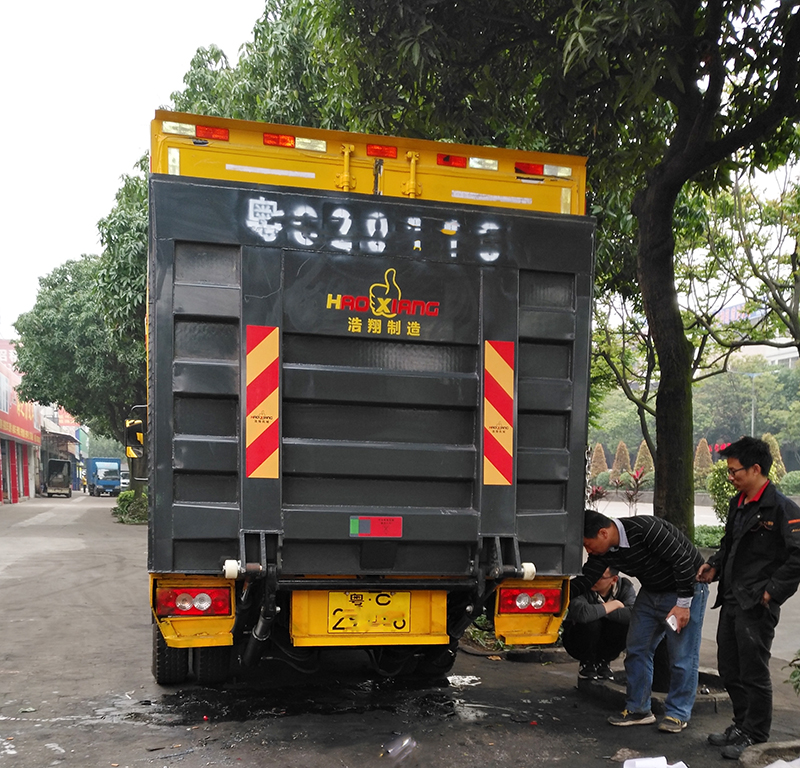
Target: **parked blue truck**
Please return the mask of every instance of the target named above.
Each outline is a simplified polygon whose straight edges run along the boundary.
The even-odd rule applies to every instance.
[[[101,496],[104,492],[114,497],[120,494],[120,480],[121,460],[117,458],[89,458],[86,463],[86,489],[90,495]]]

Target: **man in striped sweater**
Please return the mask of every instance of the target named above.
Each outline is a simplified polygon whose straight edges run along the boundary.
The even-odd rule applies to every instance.
[[[571,593],[577,595],[587,592],[608,567],[615,568],[640,580],[641,587],[633,608],[627,638],[625,665],[627,680],[627,704],[622,713],[609,718],[609,723],[616,726],[643,725],[656,722],[651,710],[651,695],[654,653],[662,638],[666,635],[670,664],[670,688],[665,701],[666,714],[658,726],[661,732],[678,733],[688,726],[697,689],[701,633],[709,587],[695,580],[704,558],[681,531],[665,520],[650,516],[612,519],[593,510],[586,510],[584,521],[584,546],[589,555],[581,575],[572,580]]]

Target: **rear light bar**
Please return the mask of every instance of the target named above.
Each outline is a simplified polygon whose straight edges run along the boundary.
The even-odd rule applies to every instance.
[[[369,156],[396,159],[398,154],[398,150],[396,146],[370,144],[366,144],[366,154]]]
[[[327,142],[323,140],[310,139],[296,136],[281,134],[263,133],[263,144],[269,146],[275,146],[320,152],[327,152]]]
[[[498,596],[498,613],[537,614],[557,614],[561,612],[562,600],[562,589],[558,588],[514,587],[515,588],[500,588]]]
[[[156,588],[156,613],[158,617],[201,616],[229,616],[231,612],[231,590],[227,587],[218,588],[189,587],[185,588]]]
[[[162,131],[165,133],[203,139],[211,139],[221,141],[229,141],[229,129],[223,128],[165,121],[162,124]]]

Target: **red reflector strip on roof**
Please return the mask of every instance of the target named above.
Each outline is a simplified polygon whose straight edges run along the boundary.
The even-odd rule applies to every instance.
[[[226,128],[218,128],[198,125],[196,128],[196,138],[219,140],[222,141],[229,141],[229,130]]]
[[[467,157],[439,153],[437,156],[437,165],[452,167],[463,168],[467,168]]]
[[[287,147],[292,148],[295,146],[295,138],[294,136],[265,133],[263,135],[263,145]]]
[[[515,162],[515,173],[522,174],[539,176],[544,175],[544,165],[542,164],[522,162]]]
[[[366,152],[368,156],[396,159],[398,151],[397,147],[384,145],[370,144],[366,144]]]

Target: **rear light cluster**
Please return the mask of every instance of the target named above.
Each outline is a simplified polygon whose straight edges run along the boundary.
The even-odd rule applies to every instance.
[[[314,151],[323,153],[327,151],[327,142],[323,140],[310,139],[296,136],[282,134],[264,133],[263,138],[264,145],[298,149]]]
[[[156,588],[156,612],[159,617],[174,616],[226,616],[231,614],[231,594],[229,588],[168,588]]]
[[[536,613],[557,614],[561,612],[562,600],[562,592],[560,588],[500,588],[498,596],[498,612],[524,614]]]
[[[229,130],[226,128],[222,128],[165,121],[162,125],[162,129],[164,133],[179,135],[208,140],[229,141]]]

